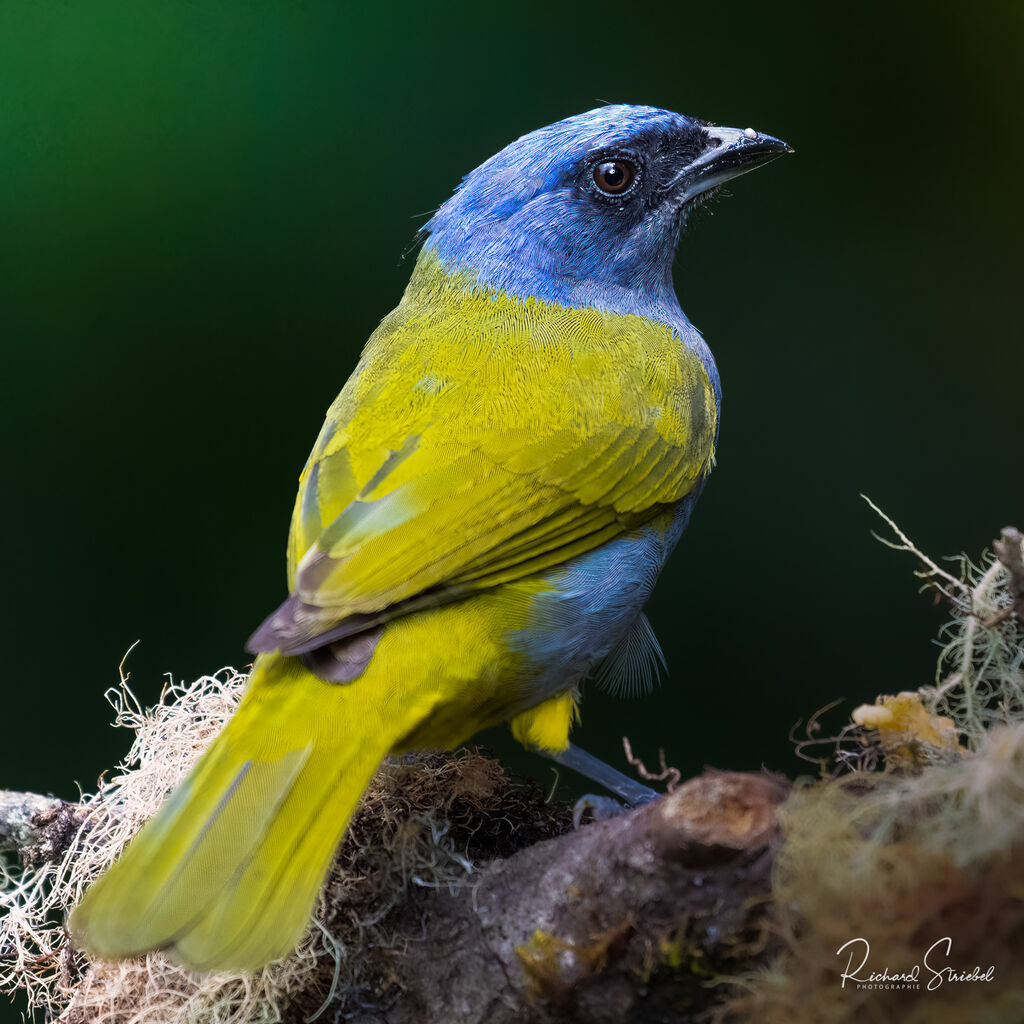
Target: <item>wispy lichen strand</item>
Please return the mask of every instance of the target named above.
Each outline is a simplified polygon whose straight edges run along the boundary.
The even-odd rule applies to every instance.
[[[924,586],[945,598],[952,616],[939,632],[940,653],[937,662],[934,684],[919,689],[928,712],[952,718],[970,749],[977,749],[992,725],[1019,722],[1024,716],[1024,624],[1016,614],[1011,614],[1016,599],[1010,567],[993,552],[983,552],[977,563],[963,553],[950,561],[958,567],[955,573],[948,572],[920,550],[898,526],[866,497],[866,501],[890,528],[895,539],[877,538],[891,548],[912,554],[920,564],[915,573]],[[1008,528],[996,544],[1020,544],[1020,532]]]

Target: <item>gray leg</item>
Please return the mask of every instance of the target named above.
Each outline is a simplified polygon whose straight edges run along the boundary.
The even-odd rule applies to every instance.
[[[545,754],[559,764],[575,771],[613,793],[630,806],[634,807],[648,802],[661,795],[652,789],[629,777],[570,742],[567,750],[558,754]]]

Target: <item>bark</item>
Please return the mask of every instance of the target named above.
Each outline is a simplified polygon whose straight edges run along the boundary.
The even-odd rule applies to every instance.
[[[1011,526],[1003,529],[999,537],[994,541],[993,548],[999,560],[1009,572],[1010,578],[1008,588],[1012,603],[1006,611],[1007,616],[1012,615],[1024,623],[1024,535],[1016,528]]]
[[[774,813],[789,789],[784,781],[766,775],[708,772],[647,806],[535,845],[486,867],[476,887],[451,894],[438,891],[409,904],[400,925],[410,941],[396,969],[404,991],[391,1007],[356,1019],[391,1024],[484,1024],[585,1021],[589,1024],[678,1022],[710,1009],[725,996],[727,987],[708,984],[719,974],[745,971],[767,959],[771,944],[763,927],[774,850],[779,837]]]
[[[25,864],[32,865],[61,858],[82,820],[75,805],[57,798],[13,791],[0,790],[0,852],[17,851]]]

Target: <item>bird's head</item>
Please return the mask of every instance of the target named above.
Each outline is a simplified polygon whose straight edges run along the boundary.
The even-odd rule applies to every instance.
[[[471,271],[481,283],[515,295],[626,312],[643,312],[648,305],[676,304],[670,273],[676,244],[689,210],[723,183],[790,150],[781,140],[754,131],[719,127],[669,111],[643,106],[609,105],[561,121],[521,137],[471,172],[425,227],[425,250],[434,252],[448,268]]]

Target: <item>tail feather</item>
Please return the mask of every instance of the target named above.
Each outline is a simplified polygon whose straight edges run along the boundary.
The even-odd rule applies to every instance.
[[[239,969],[252,968],[287,954],[300,940],[309,922],[312,906],[356,804],[383,756],[362,751],[343,765],[318,763],[315,757],[282,806],[249,859],[240,866],[235,880],[209,905],[202,919],[174,942],[178,957],[193,966],[210,969],[228,963]]]
[[[77,941],[96,956],[113,959],[165,947],[187,965],[205,969],[252,969],[288,953],[300,939],[340,838],[365,788],[381,760],[412,723],[402,714],[380,715],[359,688],[321,682],[295,659],[272,655],[258,658],[249,691],[238,711],[189,776],[127,848],[118,862],[89,889],[69,921]]]

